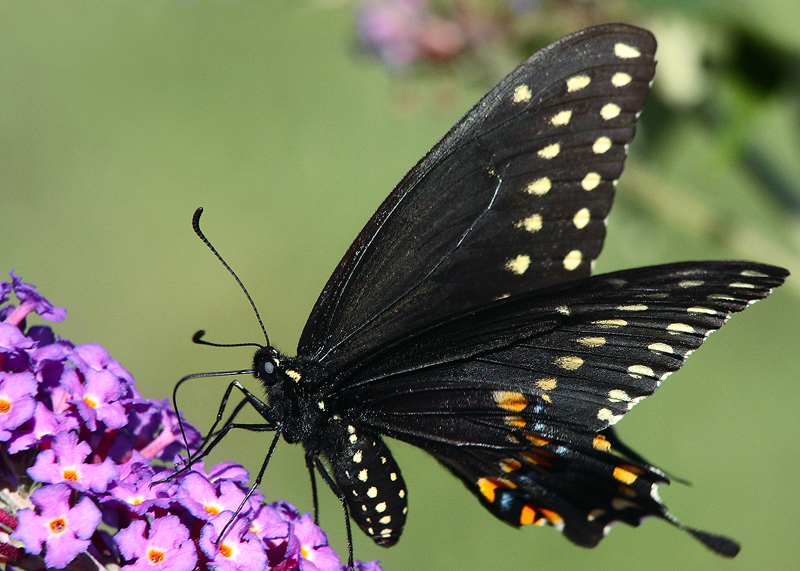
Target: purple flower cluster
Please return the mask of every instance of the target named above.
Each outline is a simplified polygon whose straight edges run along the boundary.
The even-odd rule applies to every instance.
[[[431,11],[430,2],[426,0],[368,0],[361,9],[358,18],[358,33],[360,41],[369,50],[376,53],[391,67],[404,67],[420,60],[450,60],[467,47],[469,32],[461,23],[438,16]]]
[[[307,514],[302,515],[287,502],[266,504],[257,492],[250,496],[220,541],[219,537],[246,497],[249,475],[243,467],[230,463],[217,465],[206,472],[200,462],[181,474],[170,467],[183,449],[178,417],[166,402],[143,398],[135,389],[133,377],[99,345],[76,345],[55,336],[49,326],[26,326],[26,317],[33,312],[50,321],[63,321],[66,311],[53,305],[11,271],[11,282],[0,281],[0,563],[12,567],[62,569],[80,557],[84,566],[99,569],[119,566],[128,571],[185,571],[210,569],[252,571],[280,570],[325,571],[343,569],[339,557],[328,544],[326,535]],[[201,442],[197,429],[183,423],[191,447]],[[363,571],[380,571],[376,562],[356,565]],[[20,301],[17,307],[7,303],[12,291]]]

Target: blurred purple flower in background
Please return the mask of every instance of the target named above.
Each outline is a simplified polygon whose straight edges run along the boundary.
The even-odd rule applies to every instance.
[[[66,311],[51,304],[33,287],[11,272],[11,282],[0,281],[0,561],[7,568],[64,568],[80,556],[82,568],[166,571],[210,570],[231,571],[301,570],[306,571],[339,571],[344,567],[321,529],[285,501],[265,504],[261,495],[254,492],[230,526],[228,524],[248,492],[249,473],[239,464],[223,463],[204,471],[201,462],[181,474],[152,460],[174,463],[184,451],[177,415],[166,402],[143,398],[135,389],[133,377],[98,344],[77,346],[56,336],[48,326],[37,325],[26,328],[26,318],[33,312],[50,321],[63,321]],[[196,448],[201,439],[197,430],[184,422],[189,445]],[[377,562],[357,563],[356,568],[365,571],[381,571]],[[8,303],[12,291],[20,302],[16,307]]]

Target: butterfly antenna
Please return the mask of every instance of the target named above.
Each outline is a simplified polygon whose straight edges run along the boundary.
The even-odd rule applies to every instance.
[[[199,207],[194,213],[192,220],[192,225],[193,229],[198,236],[212,252],[234,278],[247,298],[256,316],[265,338],[266,342],[266,346],[270,346],[268,335],[260,315],[254,302],[246,288],[237,275],[222,257],[200,229],[200,218],[203,212],[203,208]]]

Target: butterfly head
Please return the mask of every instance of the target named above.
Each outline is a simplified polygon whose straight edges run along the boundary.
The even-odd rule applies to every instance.
[[[253,373],[262,383],[267,388],[272,386],[279,382],[281,378],[281,356],[277,350],[270,346],[265,346],[258,349],[254,356]]]

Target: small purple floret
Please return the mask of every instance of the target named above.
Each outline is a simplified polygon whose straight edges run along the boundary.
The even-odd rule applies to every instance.
[[[148,532],[145,520],[135,520],[131,525],[117,533],[114,539],[123,557],[131,563],[121,568],[127,571],[192,571],[197,561],[197,552],[188,530],[176,515],[168,515],[153,521]]]
[[[44,560],[48,567],[55,568],[64,567],[89,546],[89,539],[100,524],[101,512],[87,496],[83,498],[71,507],[70,503],[71,489],[62,483],[37,489],[30,498],[38,510],[26,509],[18,513],[19,525],[12,538],[21,541],[29,553],[41,554],[43,544],[45,548]]]

